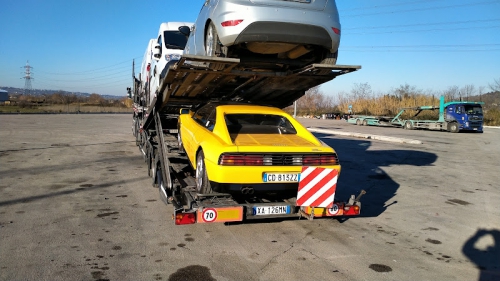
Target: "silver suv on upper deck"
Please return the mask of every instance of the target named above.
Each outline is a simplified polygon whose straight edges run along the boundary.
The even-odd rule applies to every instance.
[[[206,0],[192,29],[183,54],[241,58],[243,63],[259,65],[265,68],[272,68],[278,66],[300,67],[313,63],[336,64],[340,39],[340,23],[335,0]]]

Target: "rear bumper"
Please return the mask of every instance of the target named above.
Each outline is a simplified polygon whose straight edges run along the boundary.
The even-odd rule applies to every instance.
[[[321,46],[329,50],[333,53],[338,50],[340,39],[340,35],[334,33],[332,27],[339,29],[341,28],[338,18],[338,12],[331,7],[322,11],[318,10],[309,10],[285,7],[273,7],[250,4],[233,3],[229,1],[225,2],[220,1],[219,5],[211,16],[211,20],[214,22],[220,40],[223,45],[228,46],[245,42],[283,42],[295,44],[309,44]],[[227,27],[222,27],[221,23],[230,20],[243,20],[239,25]]]
[[[324,28],[318,26],[303,24],[277,22],[254,22],[244,29],[235,40],[233,44],[238,44],[248,42],[279,42],[296,44],[296,43],[322,46],[326,49],[332,49],[332,38]]]

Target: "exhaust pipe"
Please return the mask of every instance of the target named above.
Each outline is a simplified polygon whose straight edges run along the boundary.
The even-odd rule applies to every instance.
[[[243,186],[241,189],[241,193],[245,195],[250,195],[254,194],[254,190],[253,187],[249,186]]]

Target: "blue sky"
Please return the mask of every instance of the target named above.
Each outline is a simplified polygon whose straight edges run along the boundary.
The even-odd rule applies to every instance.
[[[424,90],[442,91],[451,86],[462,87],[466,85],[485,86],[500,78],[500,0],[419,0],[337,0],[342,27],[342,35],[338,64],[348,64],[363,65],[360,71],[342,76],[321,86],[323,92],[332,96],[341,91],[349,92],[355,83],[368,83],[376,94],[386,92],[403,84],[408,84]],[[164,1],[98,0],[41,0],[37,1],[15,0],[0,0],[0,87],[24,87],[23,67],[28,60],[33,69],[32,87],[38,89],[50,89],[124,96],[126,87],[131,86],[131,68],[133,58],[139,66],[149,39],[156,37],[160,22],[172,21],[195,21],[204,0]]]

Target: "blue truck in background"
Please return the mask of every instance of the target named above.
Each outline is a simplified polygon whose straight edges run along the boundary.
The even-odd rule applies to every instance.
[[[455,133],[462,131],[474,131],[479,133],[483,133],[483,113],[482,106],[483,102],[457,101],[445,102],[444,96],[441,96],[439,106],[425,106],[402,108],[400,112],[394,117],[353,115],[347,122],[358,125],[372,126],[401,127],[408,130],[417,129],[440,130]],[[425,120],[413,119],[426,110],[436,110],[439,109],[439,116],[438,120]],[[403,114],[409,111],[416,111],[412,119],[402,119]]]

